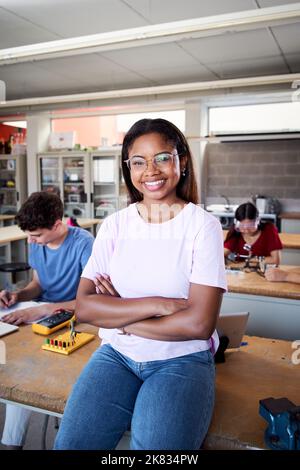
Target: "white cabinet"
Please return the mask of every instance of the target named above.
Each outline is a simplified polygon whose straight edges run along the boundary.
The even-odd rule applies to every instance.
[[[38,154],[39,180],[39,189],[58,193],[64,203],[64,215],[76,217],[92,217],[102,219],[119,209],[127,206],[127,194],[121,170],[121,147],[117,146],[92,152],[82,151],[54,151]]]
[[[91,165],[91,189],[92,211],[93,217],[102,219],[119,209],[127,206],[127,198],[124,180],[123,180],[121,168],[121,147],[111,147],[113,148],[105,149],[91,153],[90,161]]]
[[[64,216],[87,217],[91,216],[90,197],[90,185],[89,154],[86,152],[79,152],[74,151],[70,152],[50,152],[38,154],[40,189],[59,194],[64,204]]]
[[[13,155],[10,154],[6,155],[0,155],[0,214],[16,214],[19,209],[27,197],[27,180],[26,159],[26,155]]]

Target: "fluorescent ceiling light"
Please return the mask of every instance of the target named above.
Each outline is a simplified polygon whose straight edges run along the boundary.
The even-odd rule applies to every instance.
[[[300,2],[290,4],[220,15],[159,24],[123,30],[46,42],[0,50],[0,65],[37,60],[47,59],[88,53],[108,51],[117,49],[135,47],[209,36],[250,29],[256,29],[300,21]]]
[[[10,126],[19,128],[23,128],[26,129],[27,127],[27,121],[5,121],[7,122],[2,122],[2,124]]]
[[[300,72],[294,74],[290,74],[267,76],[252,77],[232,79],[186,83],[158,86],[129,89],[124,89],[107,91],[55,96],[28,98],[21,99],[4,102],[0,102],[0,110],[3,109],[15,107],[44,105],[75,102],[115,99],[143,97],[155,97],[158,95],[185,94],[193,92],[214,92],[217,90],[224,90],[248,88],[270,85],[276,85],[287,84],[300,83]]]

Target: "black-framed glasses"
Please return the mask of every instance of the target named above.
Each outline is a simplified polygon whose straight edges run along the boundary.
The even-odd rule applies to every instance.
[[[176,157],[180,157],[178,153],[164,152],[155,155],[152,159],[148,160],[141,156],[134,156],[124,161],[127,165],[130,171],[136,173],[141,173],[147,170],[148,166],[148,162],[151,161],[153,166],[162,170],[170,168],[173,164]]]

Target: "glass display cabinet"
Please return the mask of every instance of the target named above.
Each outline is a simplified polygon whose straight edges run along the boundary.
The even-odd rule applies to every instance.
[[[119,209],[127,206],[127,198],[124,180],[123,180],[121,168],[121,147],[112,147],[112,148],[100,150],[91,154],[91,177],[92,189],[91,196],[93,217],[102,219]]]
[[[64,204],[64,215],[67,217],[84,218],[89,217],[103,219],[117,210],[126,207],[128,203],[127,193],[121,170],[121,147],[117,146],[92,152],[79,151],[49,152],[38,154],[39,180],[39,184],[40,190],[50,191],[59,194]]]
[[[53,152],[44,153],[38,155],[40,180],[40,189],[43,190],[57,193],[61,198],[64,204],[64,216],[69,217],[90,217],[90,211],[89,189],[90,185],[89,156],[86,152],[72,152],[65,153]]]
[[[26,155],[16,155],[9,154],[5,155],[0,155],[0,214],[16,214],[19,209],[27,197],[27,182],[26,159]]]

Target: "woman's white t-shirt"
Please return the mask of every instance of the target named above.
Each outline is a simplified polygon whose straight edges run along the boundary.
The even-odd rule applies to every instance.
[[[189,203],[171,220],[158,224],[146,223],[139,214],[135,203],[111,215],[104,220],[98,232],[89,260],[81,276],[93,280],[96,274],[106,274],[110,276],[112,283],[122,298],[136,298],[157,296],[188,299],[190,283],[219,287],[226,291],[226,284],[223,248],[223,236],[221,226],[217,219],[195,204]],[[216,330],[210,340],[167,341],[154,340],[132,335],[119,335],[120,330],[100,328],[99,335],[102,339],[102,344],[109,343],[118,351],[136,361],[141,362],[172,358],[210,349],[215,352],[219,343]]]

